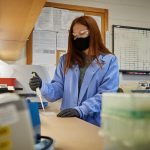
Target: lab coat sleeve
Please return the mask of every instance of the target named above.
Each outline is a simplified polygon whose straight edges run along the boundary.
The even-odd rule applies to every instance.
[[[75,108],[79,111],[81,119],[82,118],[83,118],[88,115],[93,115],[93,113],[100,113],[101,109],[101,103],[102,97],[102,93],[107,92],[116,92],[118,88],[119,84],[119,72],[117,60],[116,56],[113,56],[111,60],[107,72],[106,72],[104,77],[98,88],[98,90],[97,94],[92,97],[89,98],[83,102],[81,106],[76,106]]]
[[[51,101],[55,101],[61,98],[62,98],[64,89],[64,57],[66,56],[62,56],[60,59],[59,63],[56,68],[53,80],[49,83],[43,83],[42,86],[41,90],[43,97],[47,99],[47,100],[53,102]]]

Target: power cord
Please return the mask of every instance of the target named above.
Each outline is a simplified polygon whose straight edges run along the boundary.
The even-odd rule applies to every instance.
[[[44,143],[46,143],[45,147],[44,147],[39,150],[46,150],[51,147],[54,141],[53,140],[51,137],[45,136],[37,135],[37,140],[41,141],[39,140],[44,139],[46,139],[48,141]]]

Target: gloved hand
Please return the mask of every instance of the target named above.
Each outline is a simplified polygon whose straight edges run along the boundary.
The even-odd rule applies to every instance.
[[[72,108],[70,108],[62,110],[58,115],[57,113],[57,117],[76,117],[80,118],[80,114],[79,113],[76,109]]]
[[[31,72],[36,74],[35,75],[35,76],[30,79],[29,84],[30,88],[34,91],[36,91],[36,88],[41,88],[42,84],[42,80],[41,79],[36,72]]]

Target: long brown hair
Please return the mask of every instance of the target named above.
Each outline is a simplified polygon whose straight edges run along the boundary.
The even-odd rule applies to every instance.
[[[74,20],[73,21],[70,28],[68,42],[68,50],[66,55],[64,71],[66,73],[68,69],[72,67],[74,64],[78,64],[80,66],[84,66],[84,56],[82,52],[78,51],[75,47],[73,43],[74,38],[72,34],[73,32],[73,28],[76,23],[81,24],[87,27],[89,31],[90,35],[90,41],[89,46],[88,57],[92,63],[92,60],[96,58],[97,62],[99,62],[98,60],[98,56],[103,53],[103,54],[107,54],[111,53],[105,46],[103,43],[100,31],[96,22],[92,17],[88,16],[82,16],[80,17],[79,17]]]

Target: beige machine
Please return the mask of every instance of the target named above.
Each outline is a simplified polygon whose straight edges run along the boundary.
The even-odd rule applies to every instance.
[[[0,94],[0,150],[34,150],[34,144],[33,131],[31,125],[31,123],[29,117],[29,113],[27,109],[24,101],[20,99],[21,98],[14,94]]]
[[[46,0],[0,0],[0,60],[6,60],[13,61],[18,59],[21,53],[22,48],[24,47],[29,36],[40,13],[44,5]],[[26,107],[24,103],[17,95],[13,94],[0,94],[0,150],[34,150],[34,142],[33,133],[30,120],[29,119],[29,115]]]
[[[46,0],[0,0],[0,60],[17,60],[21,53],[21,49],[24,47],[27,40],[30,34],[39,15],[41,10],[44,5]]]

